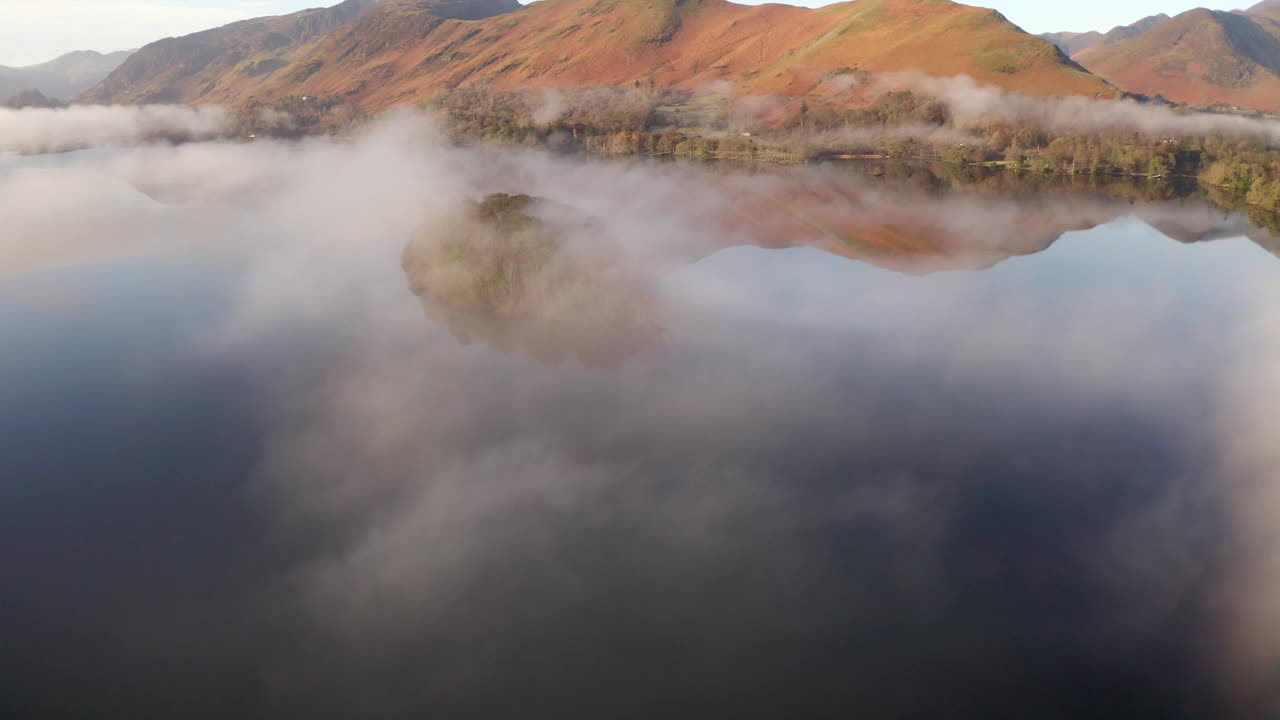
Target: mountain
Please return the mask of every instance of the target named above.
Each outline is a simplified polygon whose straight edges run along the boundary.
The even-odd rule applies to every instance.
[[[127,51],[106,54],[90,51],[76,51],[43,64],[15,68],[0,66],[0,100],[23,92],[34,90],[51,99],[66,101],[79,95],[100,82],[127,59],[131,53]]]
[[[178,38],[167,38],[144,46],[107,77],[81,97],[79,101],[93,104],[180,102],[199,96],[228,76],[242,75],[249,78],[266,75],[288,64],[282,56],[355,19],[376,5],[377,0],[346,0],[335,7],[300,11],[289,15],[248,20]]]
[[[12,109],[36,108],[49,109],[64,107],[63,103],[46,96],[38,90],[33,89],[21,92],[17,94],[0,104],[0,107],[6,107]]]
[[[1097,31],[1089,31],[1084,33],[1070,32],[1045,33],[1039,36],[1054,44],[1066,54],[1070,56],[1101,43],[1106,35]]]
[[[1105,34],[1093,31],[1083,33],[1065,32],[1042,34],[1041,37],[1055,44],[1069,56],[1074,57],[1080,53],[1095,47],[1112,45],[1138,36],[1170,19],[1166,13],[1147,17],[1131,25],[1117,26]]]
[[[1268,111],[1280,111],[1280,20],[1280,2],[1271,0],[1244,12],[1225,12],[1202,9],[1192,10],[1165,21],[1136,36],[1108,45],[1097,45],[1075,54],[1072,59],[1126,91],[1197,105],[1225,105]]]
[[[1248,9],[1245,14],[1257,17],[1269,18],[1275,20],[1280,21],[1280,0],[1265,0]]]
[[[777,4],[746,6],[719,0],[543,0],[521,8],[514,0],[387,0],[374,4],[350,0],[335,8],[243,23],[146,47],[83,99],[98,102],[172,101],[237,105],[303,95],[338,96],[371,110],[423,100],[444,89],[483,83],[498,89],[570,86],[699,87],[730,82],[742,93],[793,96],[830,92],[825,81],[838,74],[913,70],[938,75],[968,74],[985,83],[1033,94],[1109,94],[1113,89],[1072,62],[1050,43],[1025,33],[996,12],[941,0],[859,0],[812,9]],[[286,35],[274,27],[308,13],[334,13],[325,30],[303,37],[265,38]]]

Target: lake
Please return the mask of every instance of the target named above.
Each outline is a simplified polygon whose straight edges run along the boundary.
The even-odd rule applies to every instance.
[[[0,544],[0,714],[12,717],[532,717],[1259,718],[1280,714],[1280,335],[1280,245],[1263,220],[1195,190],[1142,183],[1024,183],[899,166],[870,175],[862,165],[771,168],[630,164],[440,148],[412,124],[383,128],[353,142],[159,147],[0,159]],[[456,312],[406,271],[409,238],[437,233],[451,207],[491,192],[529,192],[589,218],[557,254],[573,292],[547,292],[534,310]]]

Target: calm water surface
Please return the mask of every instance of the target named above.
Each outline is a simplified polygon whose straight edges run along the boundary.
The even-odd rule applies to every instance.
[[[1119,201],[1085,193],[987,194],[866,179],[854,173],[847,194],[797,202],[796,184],[825,189],[830,169],[788,171],[784,210],[813,222],[842,203],[863,210],[819,241],[792,242],[785,220],[768,243],[743,232],[739,219],[698,225],[705,209],[650,218],[653,245],[686,232],[697,240],[649,267],[654,337],[611,345],[603,356],[443,320],[409,291],[391,224],[314,209],[271,215],[297,200],[286,191],[265,202],[244,185],[192,173],[139,182],[137,171],[180,150],[88,161],[68,158],[8,169],[6,191],[62,171],[130,178],[86,196],[85,223],[0,203],[18,234],[0,282],[0,713],[10,717],[1116,717],[1274,717],[1278,650],[1270,519],[1274,498],[1280,261],[1245,216],[1190,199]],[[645,206],[582,192],[572,177],[542,191],[612,222]],[[99,231],[112,240],[84,254],[74,240]],[[946,213],[932,235],[902,220]]]

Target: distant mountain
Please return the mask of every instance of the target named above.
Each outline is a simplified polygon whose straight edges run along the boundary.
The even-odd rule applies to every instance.
[[[306,94],[339,96],[370,110],[423,100],[444,89],[483,83],[498,89],[568,86],[700,87],[730,82],[741,92],[794,97],[829,91],[828,79],[841,73],[915,70],[936,75],[967,74],[985,83],[1032,94],[1108,94],[1114,89],[1070,61],[1052,44],[1023,32],[997,12],[942,0],[859,0],[813,9],[777,4],[746,6],[719,0],[544,0],[522,7],[514,0],[387,0],[374,4],[350,0],[335,8],[253,21],[147,46],[84,98],[95,101],[146,101],[215,102],[234,105]],[[308,18],[309,33],[287,32],[303,18]]]
[[[1082,33],[1064,32],[1044,34],[1040,36],[1056,45],[1068,55],[1073,57],[1082,52],[1098,46],[1108,46],[1140,35],[1170,19],[1166,13],[1147,17],[1131,25],[1117,26],[1105,34],[1095,31]]]
[[[1069,56],[1101,43],[1106,35],[1095,30],[1082,33],[1074,32],[1064,32],[1046,33],[1039,35],[1058,47]]]
[[[1280,17],[1280,2],[1270,0],[1245,12],[1224,12],[1201,9],[1192,10],[1156,25],[1145,32],[1110,45],[1096,45],[1073,55],[1081,65],[1127,91],[1153,96],[1159,95],[1173,101],[1198,105],[1226,105],[1268,111],[1280,111],[1280,22],[1271,16]]]
[[[37,108],[46,108],[44,109],[63,107],[64,103],[46,96],[38,90],[33,89],[24,91],[11,97],[0,105],[12,109]]]
[[[52,61],[37,65],[15,68],[0,66],[0,100],[32,90],[55,100],[67,101],[79,95],[100,82],[127,59],[132,52],[125,51],[106,54],[90,51],[79,51],[64,55]]]

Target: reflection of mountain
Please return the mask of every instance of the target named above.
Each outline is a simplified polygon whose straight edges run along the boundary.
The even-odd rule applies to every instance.
[[[752,244],[768,247],[809,246],[899,271],[922,272],[945,269],[978,269],[988,267],[1010,257],[1041,252],[1065,231],[1090,228],[1112,218],[1098,214],[1091,202],[1019,202],[1006,200],[985,203],[981,208],[961,195],[926,193],[908,183],[869,183],[865,178],[835,168],[780,176],[776,182],[743,186],[732,194],[743,202],[728,223],[733,235]]]
[[[478,336],[499,349],[518,349],[550,362],[558,362],[568,354],[590,367],[613,367],[658,341],[655,291],[648,277],[630,263],[620,247],[610,241],[599,223],[567,207],[529,197],[496,194],[451,216],[435,219],[416,234],[404,251],[403,265],[414,293],[419,296],[428,315],[446,324],[463,341]]]
[[[1250,240],[1278,258],[1280,258],[1280,239],[1270,233],[1265,233],[1254,229],[1248,236]]]
[[[989,267],[1010,258],[1044,251],[1065,233],[1085,230],[1127,217],[1136,217],[1173,240],[1189,243],[1245,236],[1273,253],[1280,244],[1264,219],[1225,204],[1225,199],[1207,197],[1195,186],[1179,187],[1165,183],[1119,180],[1077,182],[1000,173],[987,176],[954,177],[928,167],[900,168],[898,173],[871,180],[861,168],[827,167],[796,170],[781,169],[762,175],[733,175],[700,181],[721,184],[734,202],[719,220],[724,242],[775,248],[812,247],[893,270],[915,273]]]
[[[1201,213],[1186,212],[1176,217],[1156,216],[1146,221],[1152,227],[1168,238],[1187,244],[1242,237],[1252,237],[1256,234],[1260,234],[1246,216],[1241,214],[1232,214],[1224,216],[1221,212],[1205,207]],[[1143,213],[1139,211],[1138,216],[1143,218]]]
[[[716,198],[687,222],[667,261],[688,264],[736,244],[780,249],[810,247],[898,272],[913,273],[986,269],[1013,257],[1044,252],[1066,233],[1086,230],[1127,217],[1139,219],[1173,240],[1187,244],[1246,236],[1275,253],[1275,237],[1246,213],[1225,209],[1191,189],[1147,182],[1111,181],[1084,183],[1028,177],[1022,187],[1014,175],[953,177],[926,167],[902,168],[877,178],[850,166],[775,168],[748,173],[689,165],[673,167],[661,180],[692,198],[709,189]],[[476,337],[502,351],[519,351],[553,364],[571,356],[591,367],[613,367],[659,342],[656,288],[645,264],[612,240],[605,223],[562,205],[525,196],[498,194],[425,225],[403,250],[404,271],[427,316],[447,326],[464,343]]]

